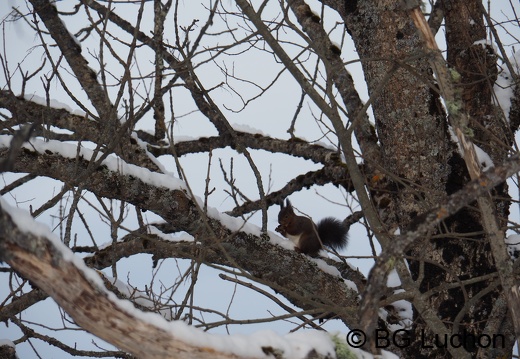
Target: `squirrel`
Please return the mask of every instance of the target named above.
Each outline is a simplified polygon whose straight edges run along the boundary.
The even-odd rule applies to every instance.
[[[348,242],[348,229],[344,226],[340,220],[332,217],[327,217],[321,220],[317,225],[310,218],[296,215],[288,198],[285,207],[282,200],[281,207],[278,217],[279,226],[275,230],[285,237],[291,240],[295,245],[295,251],[313,256],[317,255],[320,249],[325,245],[336,250],[344,248]]]

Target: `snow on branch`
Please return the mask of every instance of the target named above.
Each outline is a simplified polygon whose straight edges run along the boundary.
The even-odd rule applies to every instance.
[[[266,358],[275,352],[285,358],[305,358],[311,352],[318,358],[333,357],[334,345],[327,335],[320,332],[298,333],[282,337],[270,332],[263,332],[248,336],[236,336],[214,335],[202,332],[180,321],[169,322],[156,313],[145,313],[135,309],[130,302],[118,299],[114,294],[106,290],[101,279],[96,272],[87,267],[80,258],[76,256],[45,226],[34,221],[27,212],[10,207],[1,200],[0,223],[0,258],[51,296],[75,321],[78,325],[95,335],[136,356],[150,358],[169,358],[179,356],[185,358]]]

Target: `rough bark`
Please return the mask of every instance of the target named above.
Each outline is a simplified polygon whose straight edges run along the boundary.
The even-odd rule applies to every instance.
[[[374,115],[385,169],[393,184],[392,210],[398,227],[405,228],[435,203],[458,190],[470,179],[465,166],[450,139],[446,118],[430,71],[429,53],[423,44],[414,24],[401,4],[386,1],[370,2],[359,1],[345,9],[345,20],[362,60],[369,91],[374,92],[379,86],[383,86],[382,95],[373,99]],[[492,84],[496,78],[496,58],[491,49],[473,42],[484,37],[483,17],[477,2],[449,1],[449,7],[445,7],[449,64],[462,74],[462,106],[471,119],[470,127],[475,129],[474,139],[479,144],[486,144],[485,149],[498,162],[504,161],[510,140],[505,125],[491,103]],[[407,251],[412,278],[422,294],[441,284],[465,279],[476,275],[485,276],[496,271],[478,211],[472,206],[447,219],[433,234],[438,234],[415,242]],[[500,289],[489,290],[491,281],[483,281],[472,285],[438,292],[428,297],[428,308],[436,308],[436,314],[453,334],[465,331],[477,335],[483,331]],[[443,348],[426,348],[418,339],[411,346],[404,348],[404,352],[413,357],[444,357],[450,354]],[[413,332],[417,339],[424,329],[430,331],[425,337],[431,338],[435,330],[426,322],[424,314],[416,311]],[[504,238],[504,228],[509,201],[494,201],[498,207],[498,218],[502,218],[500,238]],[[501,355],[510,354],[514,336],[504,333],[509,340]],[[495,190],[498,196],[507,197],[506,190],[502,184]],[[467,349],[472,356],[477,356],[478,347],[470,345]]]

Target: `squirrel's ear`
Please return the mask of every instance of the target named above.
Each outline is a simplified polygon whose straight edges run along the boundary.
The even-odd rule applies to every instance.
[[[289,199],[286,199],[286,206],[292,208],[291,201],[290,203]]]
[[[280,206],[280,207],[282,210],[284,206],[283,203],[283,197],[281,200],[280,198],[277,202],[276,200],[276,204]]]

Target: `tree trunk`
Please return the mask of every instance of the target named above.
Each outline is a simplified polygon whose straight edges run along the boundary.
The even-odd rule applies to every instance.
[[[362,63],[370,94],[379,94],[373,98],[373,111],[388,182],[384,186],[392,189],[391,205],[393,215],[385,218],[388,228],[406,229],[415,219],[447,196],[461,189],[470,180],[465,164],[450,134],[446,114],[442,108],[430,67],[429,55],[408,12],[396,1],[357,1],[356,6],[346,5],[345,21],[353,38]],[[414,283],[428,299],[428,308],[436,308],[437,315],[452,334],[470,334],[477,337],[483,333],[501,333],[508,339],[504,348],[489,354],[493,357],[509,355],[514,341],[510,320],[504,311],[493,310],[499,296],[499,289],[495,277],[490,277],[496,270],[478,210],[475,204],[460,211],[440,225],[431,235],[414,243],[407,252],[409,266]],[[471,118],[470,126],[474,131],[473,141],[492,157],[493,163],[503,163],[512,140],[509,129],[491,101],[492,87],[497,74],[496,57],[491,46],[473,43],[486,37],[479,2],[475,1],[449,1],[449,7],[445,6],[449,66],[457,70],[462,76],[458,90],[462,93],[463,109]],[[412,358],[444,358],[450,353],[441,345],[429,345],[438,338],[441,343],[446,341],[435,336],[422,319],[421,314],[415,310],[413,326],[410,335],[414,344],[403,349],[406,356]],[[494,190],[496,210],[504,238],[508,212],[507,187],[504,183]],[[482,280],[472,284],[444,289],[445,284],[483,276]],[[465,348],[474,357],[481,354],[473,341],[468,339]],[[488,321],[495,323],[492,331],[488,325]],[[499,317],[490,318],[490,312]]]

